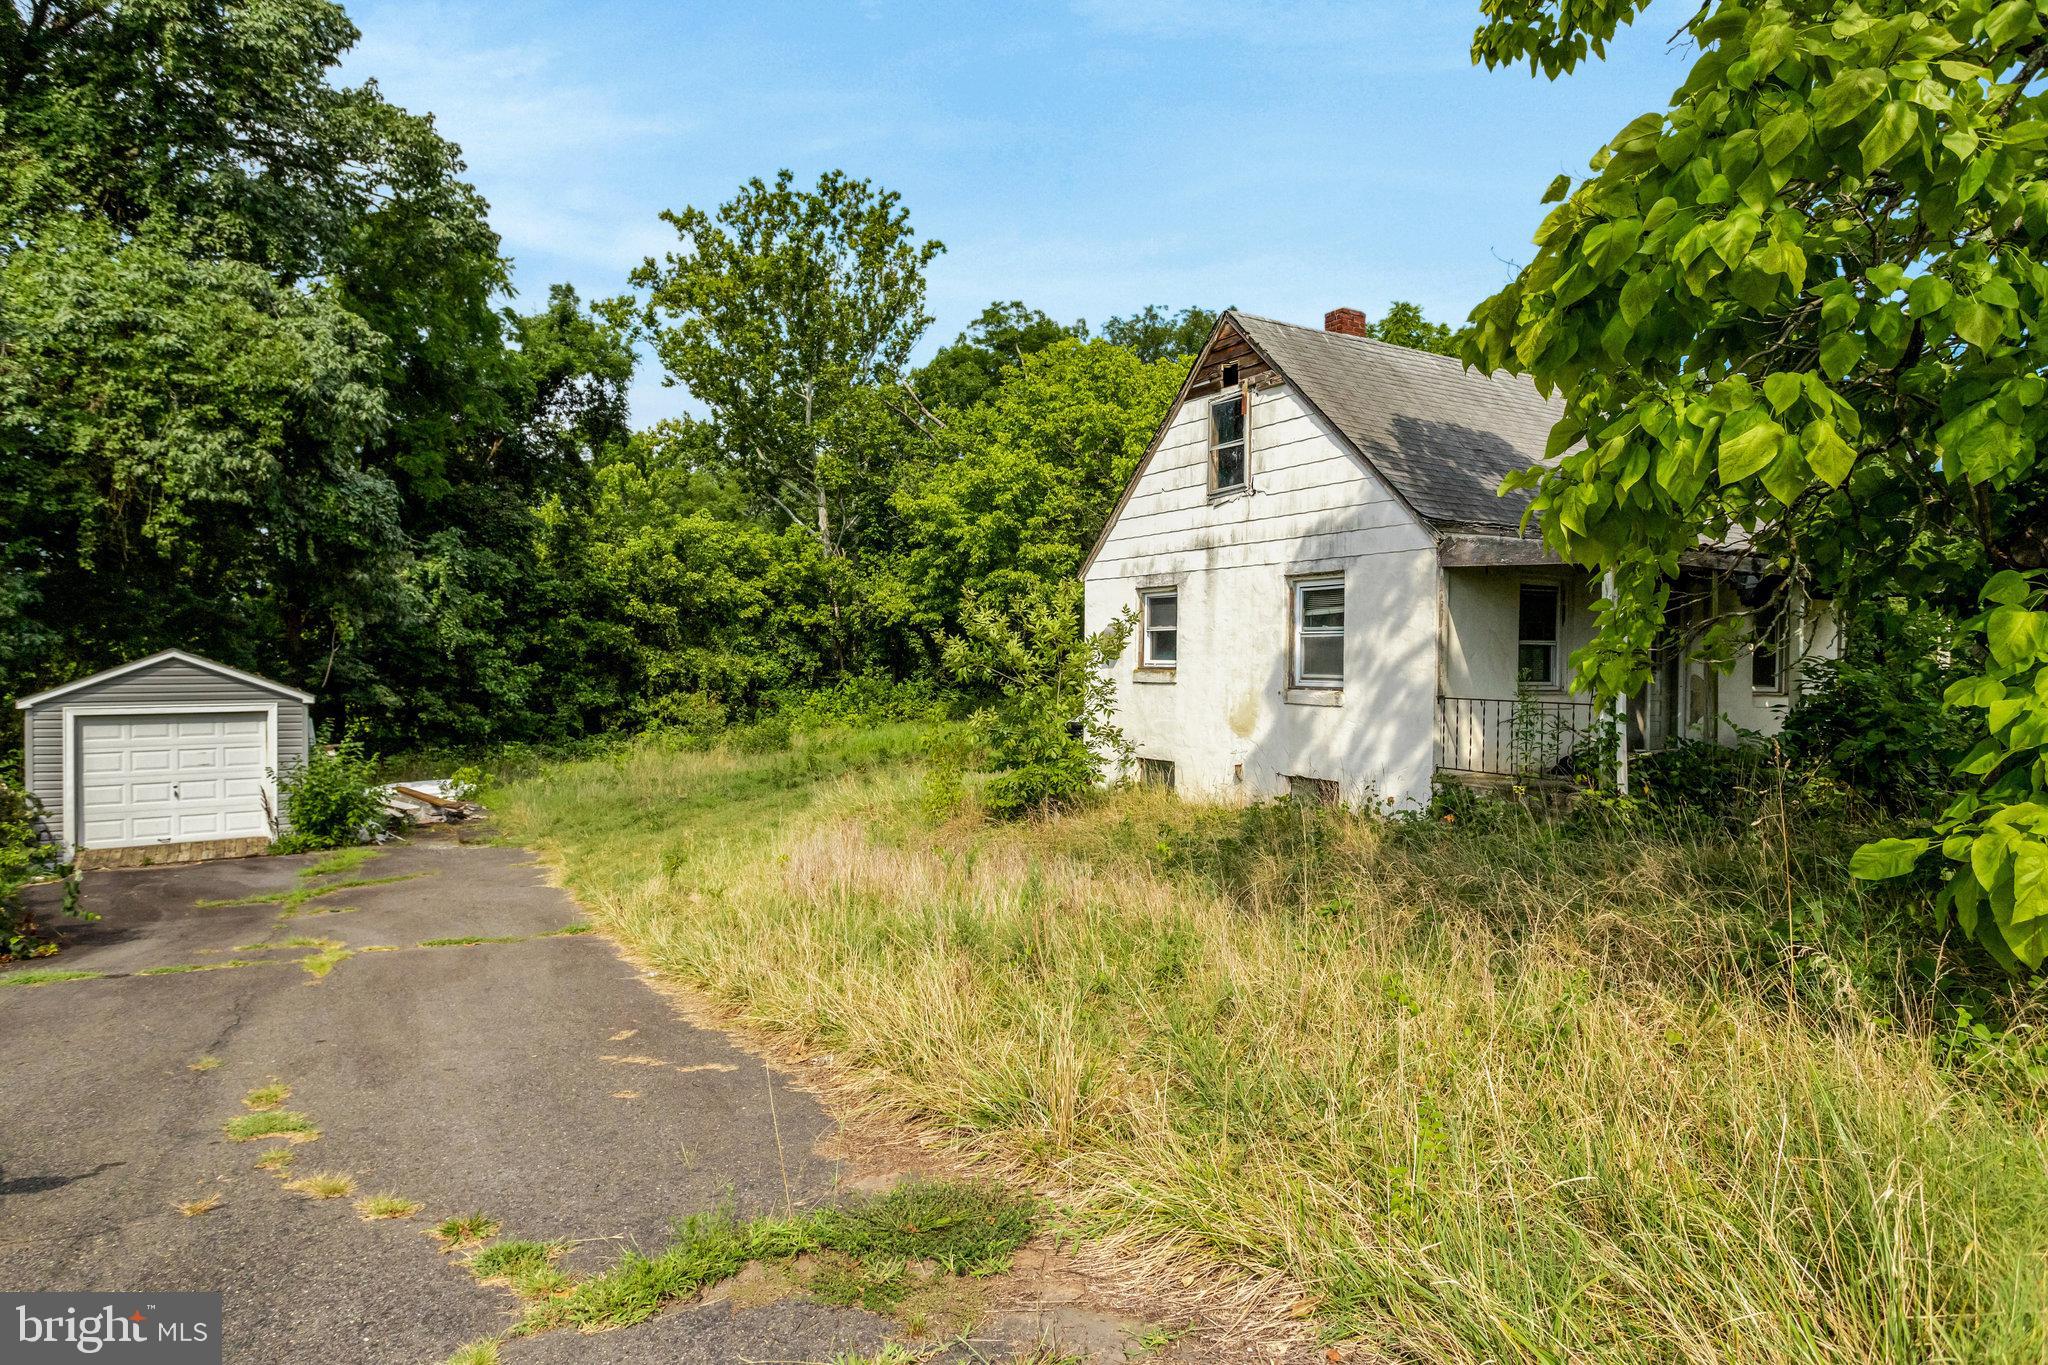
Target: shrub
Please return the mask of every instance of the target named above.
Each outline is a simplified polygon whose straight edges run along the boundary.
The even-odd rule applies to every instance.
[[[1947,621],[1928,611],[1873,613],[1849,632],[1840,658],[1810,662],[1802,673],[1802,698],[1787,719],[1781,741],[1800,762],[1816,765],[1875,807],[1898,814],[1929,814],[1948,804],[1960,789],[1952,768],[1973,742],[1967,716],[1942,705],[1947,685],[1970,669],[1950,648],[1952,629]]]
[[[339,743],[317,747],[306,762],[277,776],[282,807],[290,829],[276,842],[277,851],[286,853],[333,848],[361,842],[386,821],[376,759],[365,755],[358,731],[352,728]]]
[[[1129,761],[1129,748],[1112,720],[1114,697],[1107,670],[1123,652],[1135,622],[1128,611],[1092,637],[1083,632],[1079,583],[1059,583],[1027,599],[1008,611],[970,599],[961,611],[962,636],[941,639],[944,667],[960,682],[998,689],[998,699],[975,715],[975,724],[995,773],[982,796],[991,813],[1007,817],[1071,806],[1090,794],[1111,768],[1119,770]]]
[[[38,827],[42,807],[35,797],[0,777],[0,959],[48,956],[58,948],[23,900],[20,892],[28,883],[54,876],[65,876],[63,911],[78,918],[90,918],[76,909],[76,883],[70,879],[58,847],[42,840]]]

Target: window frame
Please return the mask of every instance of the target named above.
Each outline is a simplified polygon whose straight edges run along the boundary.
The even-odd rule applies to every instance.
[[[1563,689],[1561,673],[1561,653],[1563,641],[1564,594],[1563,584],[1549,580],[1519,580],[1517,586],[1517,624],[1514,675],[1515,686],[1544,691],[1559,691]],[[1547,641],[1524,636],[1523,598],[1532,590],[1550,593],[1551,600],[1552,635]],[[1548,677],[1544,679],[1524,678],[1521,653],[1528,647],[1540,647],[1548,652]]]
[[[1792,615],[1789,601],[1780,600],[1770,604],[1752,616],[1753,622],[1760,622],[1768,612],[1769,639],[1753,625],[1750,650],[1751,662],[1751,689],[1754,694],[1768,696],[1784,696],[1788,692],[1786,659],[1790,651],[1790,630]],[[1767,686],[1756,681],[1757,660],[1767,655],[1771,658],[1773,679]]]
[[[1175,760],[1141,756],[1137,759],[1139,786],[1157,788],[1171,792],[1177,790],[1177,765]]]
[[[1228,389],[1205,400],[1205,417],[1207,444],[1207,472],[1208,494],[1212,499],[1247,493],[1251,490],[1250,440],[1252,397],[1250,386],[1241,382],[1232,390]],[[1228,403],[1236,403],[1240,416],[1240,434],[1235,442],[1220,442],[1216,421],[1216,410]],[[1219,456],[1227,446],[1236,446],[1239,452],[1241,474],[1238,482],[1227,485],[1219,483]]]
[[[1288,679],[1290,688],[1337,693],[1343,688],[1345,643],[1348,633],[1348,584],[1344,574],[1301,575],[1290,580]],[[1346,613],[1346,623],[1333,629],[1325,627],[1311,629],[1305,625],[1304,597],[1308,591],[1333,589],[1343,594],[1343,609]],[[1304,640],[1309,638],[1324,639],[1335,638],[1339,643],[1339,672],[1334,676],[1306,674]]]
[[[1138,668],[1158,672],[1170,672],[1177,669],[1178,655],[1178,605],[1179,589],[1176,585],[1142,589],[1139,593],[1139,639]],[[1175,623],[1170,629],[1174,636],[1174,658],[1168,662],[1154,658],[1152,637],[1155,629],[1151,623],[1153,607],[1160,599],[1172,599],[1175,607]]]

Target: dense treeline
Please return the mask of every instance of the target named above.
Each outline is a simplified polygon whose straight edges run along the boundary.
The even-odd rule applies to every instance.
[[[750,182],[724,207],[671,213],[678,247],[595,304],[558,285],[530,312],[512,306],[506,259],[454,145],[375,89],[332,83],[355,28],[325,0],[161,0],[0,8],[0,691],[14,696],[164,647],[181,646],[315,690],[329,718],[363,721],[385,745],[560,739],[612,727],[700,723],[847,677],[927,674],[968,595],[1007,603],[1069,581],[1215,316],[1153,307],[1091,329],[1013,302],[996,304],[920,368],[908,358],[925,331],[924,268],[942,247],[918,237],[897,197],[846,175]],[[632,431],[625,394],[644,350],[705,409],[700,416]],[[1382,323],[1387,339],[1449,350],[1450,332],[1402,304]]]

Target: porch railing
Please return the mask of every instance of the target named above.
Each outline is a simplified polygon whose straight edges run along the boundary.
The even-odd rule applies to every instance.
[[[1437,756],[1439,769],[1444,771],[1531,778],[1568,775],[1571,756],[1595,734],[1597,706],[1591,700],[1509,699],[1440,696],[1437,705]]]

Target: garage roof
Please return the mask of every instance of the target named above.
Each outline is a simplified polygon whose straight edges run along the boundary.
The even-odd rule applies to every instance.
[[[17,709],[26,710],[78,690],[168,661],[178,661],[306,703],[315,701],[313,695],[265,678],[177,649],[168,649],[157,653],[21,699],[14,703]]]

